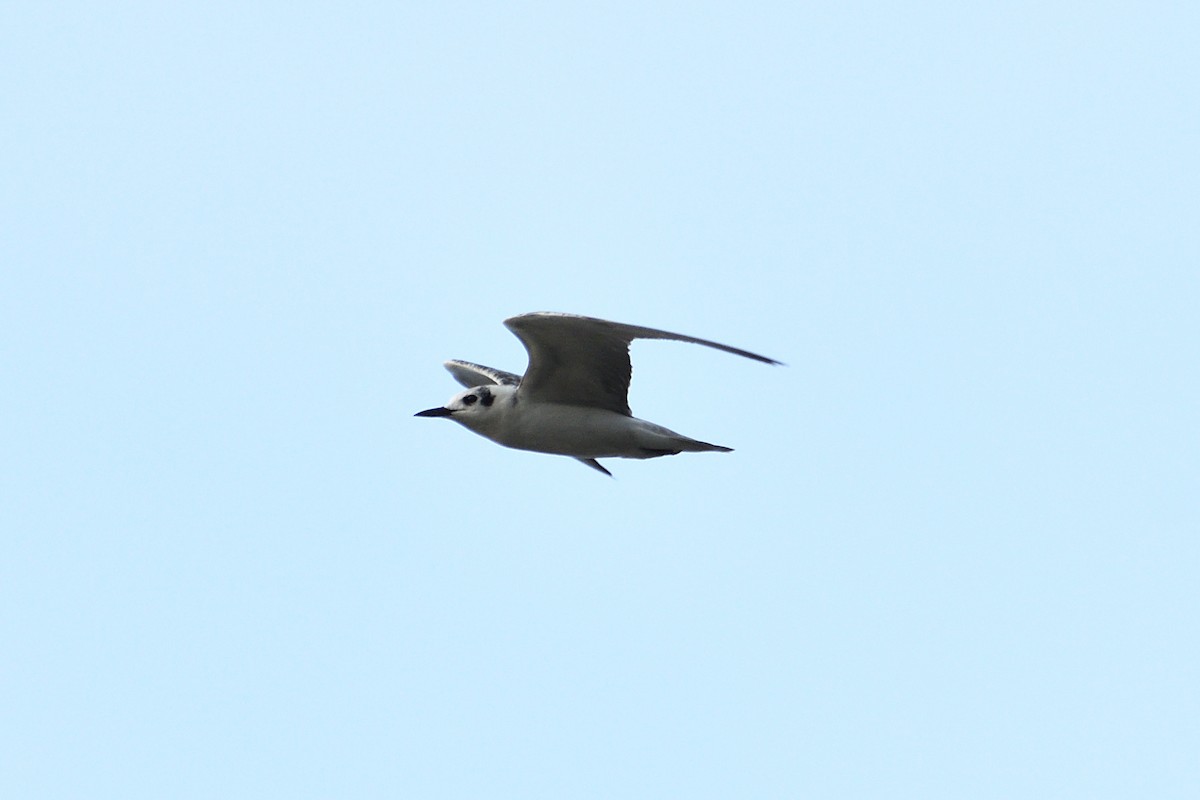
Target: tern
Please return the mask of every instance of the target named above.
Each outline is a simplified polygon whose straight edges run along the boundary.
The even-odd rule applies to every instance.
[[[534,312],[505,319],[504,325],[521,341],[528,353],[528,365],[523,376],[460,360],[448,360],[443,365],[466,390],[455,395],[445,405],[416,413],[418,417],[445,417],[501,445],[512,448],[571,457],[608,476],[612,474],[596,460],[611,457],[646,459],[687,452],[731,452],[731,448],[696,440],[650,422],[633,417],[627,400],[632,370],[628,349],[633,339],[673,340],[706,346],[768,364],[779,365],[779,361],[716,342],[666,331],[559,312]]]

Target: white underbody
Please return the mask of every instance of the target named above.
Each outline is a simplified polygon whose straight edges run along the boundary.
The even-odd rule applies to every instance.
[[[484,418],[470,419],[456,416],[456,420],[478,433],[506,447],[581,458],[600,458],[617,457],[641,459],[688,451],[692,452],[728,449],[695,440],[650,422],[604,409],[542,403],[513,403],[505,397],[506,407]]]

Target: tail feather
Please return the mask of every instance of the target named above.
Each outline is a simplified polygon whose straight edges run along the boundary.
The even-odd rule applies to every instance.
[[[732,452],[733,448],[702,442],[695,440],[691,440],[691,443],[696,446],[692,448],[684,448],[685,450],[699,452],[715,451],[716,452]]]
[[[732,448],[697,440],[655,424],[637,420],[639,427],[637,438],[637,445],[643,452],[642,458],[649,458],[686,452],[731,452]]]
[[[643,447],[642,451],[645,458],[650,458],[668,455],[673,455],[683,452],[733,452],[731,448],[682,437],[669,443],[669,447],[661,448]]]

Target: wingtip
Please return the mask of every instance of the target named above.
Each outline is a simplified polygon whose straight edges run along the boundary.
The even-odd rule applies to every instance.
[[[610,471],[593,458],[576,457],[576,460],[588,467],[598,471],[611,478],[614,477]]]

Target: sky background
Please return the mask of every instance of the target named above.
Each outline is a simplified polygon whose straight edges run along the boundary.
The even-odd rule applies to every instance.
[[[0,795],[7,798],[1195,798],[1200,790],[1200,224],[1200,14],[1193,3],[12,3],[0,28],[0,642]],[[609,463],[611,480],[566,459],[504,449],[446,422],[411,417],[458,391],[440,362],[457,357],[520,373],[526,354],[501,320],[536,309],[575,312],[711,338],[786,361],[778,368],[679,343],[634,343],[633,413],[737,452]]]

